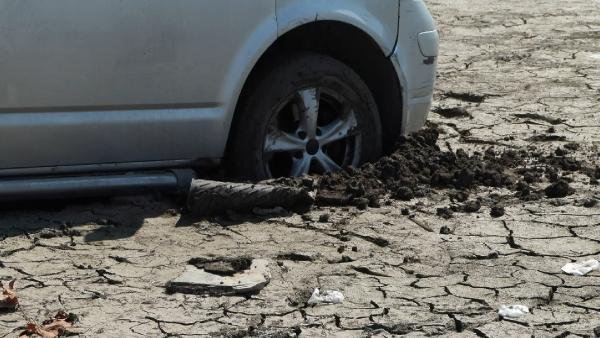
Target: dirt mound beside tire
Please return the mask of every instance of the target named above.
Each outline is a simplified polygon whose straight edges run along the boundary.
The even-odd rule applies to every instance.
[[[560,156],[555,154],[545,155],[525,150],[509,150],[498,152],[493,148],[488,148],[484,153],[478,152],[470,154],[461,149],[454,151],[442,151],[438,145],[439,131],[433,127],[399,139],[394,152],[373,163],[368,163],[357,169],[349,168],[343,171],[328,174],[321,177],[318,184],[317,202],[321,205],[333,205],[364,204],[367,200],[371,206],[377,206],[381,198],[388,193],[391,198],[406,201],[418,197],[424,197],[434,189],[448,189],[468,192],[472,188],[481,186],[506,188],[516,191],[516,196],[524,200],[540,199],[543,195],[543,191],[534,189],[530,184],[545,178],[551,183],[562,179],[560,173],[566,171],[587,171],[582,163],[561,153]]]

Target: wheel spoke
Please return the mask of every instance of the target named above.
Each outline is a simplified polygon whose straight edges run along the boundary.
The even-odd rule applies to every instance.
[[[355,113],[351,112],[343,117],[337,119],[325,126],[321,128],[322,134],[318,139],[318,140],[322,146],[332,143],[351,136],[352,132],[358,125],[354,114]]]
[[[324,170],[327,172],[337,171],[341,169],[341,167],[332,159],[325,153],[321,150],[315,155],[315,157]]]
[[[307,134],[308,139],[313,139],[316,137],[317,121],[318,118],[320,101],[319,94],[316,88],[311,88],[302,90],[298,93],[301,101],[300,122],[300,129]]]
[[[304,150],[305,146],[305,142],[298,137],[290,133],[285,132],[278,129],[275,129],[267,135],[267,137],[265,141],[264,150],[265,153],[276,153],[285,152],[300,151]]]
[[[304,154],[302,158],[298,159],[294,157],[290,175],[290,176],[295,177],[303,176],[308,174],[310,169],[311,163],[313,157],[307,154]]]

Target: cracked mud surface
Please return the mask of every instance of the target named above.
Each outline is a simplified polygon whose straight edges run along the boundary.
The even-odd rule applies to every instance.
[[[537,336],[542,337],[600,335],[600,270],[581,278],[562,274],[560,268],[569,261],[600,257],[600,206],[592,203],[600,198],[600,187],[581,172],[562,172],[576,193],[560,198],[525,201],[506,188],[472,188],[469,200],[480,199],[480,209],[444,218],[455,203],[448,196],[454,192],[445,188],[409,201],[394,200],[363,212],[353,207],[316,209],[306,216],[288,215],[266,219],[234,215],[192,223],[178,212],[177,205],[162,197],[146,196],[76,202],[63,206],[47,203],[21,209],[3,208],[0,215],[0,279],[16,278],[22,310],[12,313],[0,313],[0,337],[13,337],[29,318],[41,320],[61,309],[78,314],[84,337],[242,336],[249,333],[259,336],[343,336],[443,335],[461,337]],[[439,147],[484,152],[488,147],[553,153],[559,147],[578,159],[593,163],[600,157],[600,43],[600,8],[596,1],[503,1],[432,0],[427,1],[438,22],[443,43],[436,100],[430,121],[441,130]],[[257,295],[246,297],[218,297],[166,294],[164,284],[179,275],[191,258],[212,256],[247,256],[272,260],[271,283]],[[347,301],[338,305],[310,307],[305,305],[314,287],[343,291]],[[531,315],[511,320],[499,320],[497,310],[501,304],[524,304],[533,310]],[[550,184],[544,176],[532,179],[532,186],[540,191]],[[505,212],[490,216],[491,207],[500,199]]]

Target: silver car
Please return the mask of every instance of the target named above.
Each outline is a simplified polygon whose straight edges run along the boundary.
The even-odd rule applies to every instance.
[[[392,145],[397,136],[422,128],[431,105],[438,51],[438,34],[424,0],[93,0],[0,0],[0,196],[126,188],[175,186],[185,171],[172,169],[224,165],[233,176],[256,179],[326,172],[372,160]]]

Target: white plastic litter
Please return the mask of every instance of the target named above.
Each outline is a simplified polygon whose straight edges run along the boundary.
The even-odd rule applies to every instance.
[[[342,293],[338,291],[325,291],[321,294],[319,289],[317,287],[313,292],[308,302],[309,305],[324,304],[338,304],[344,302],[344,297]]]
[[[568,263],[562,267],[562,271],[568,274],[579,276],[583,276],[592,271],[600,269],[600,262],[594,259],[588,261],[573,263]]]
[[[527,314],[529,314],[529,309],[527,306],[521,305],[509,305],[511,306],[502,305],[499,310],[498,313],[501,317],[510,318],[517,318]]]

